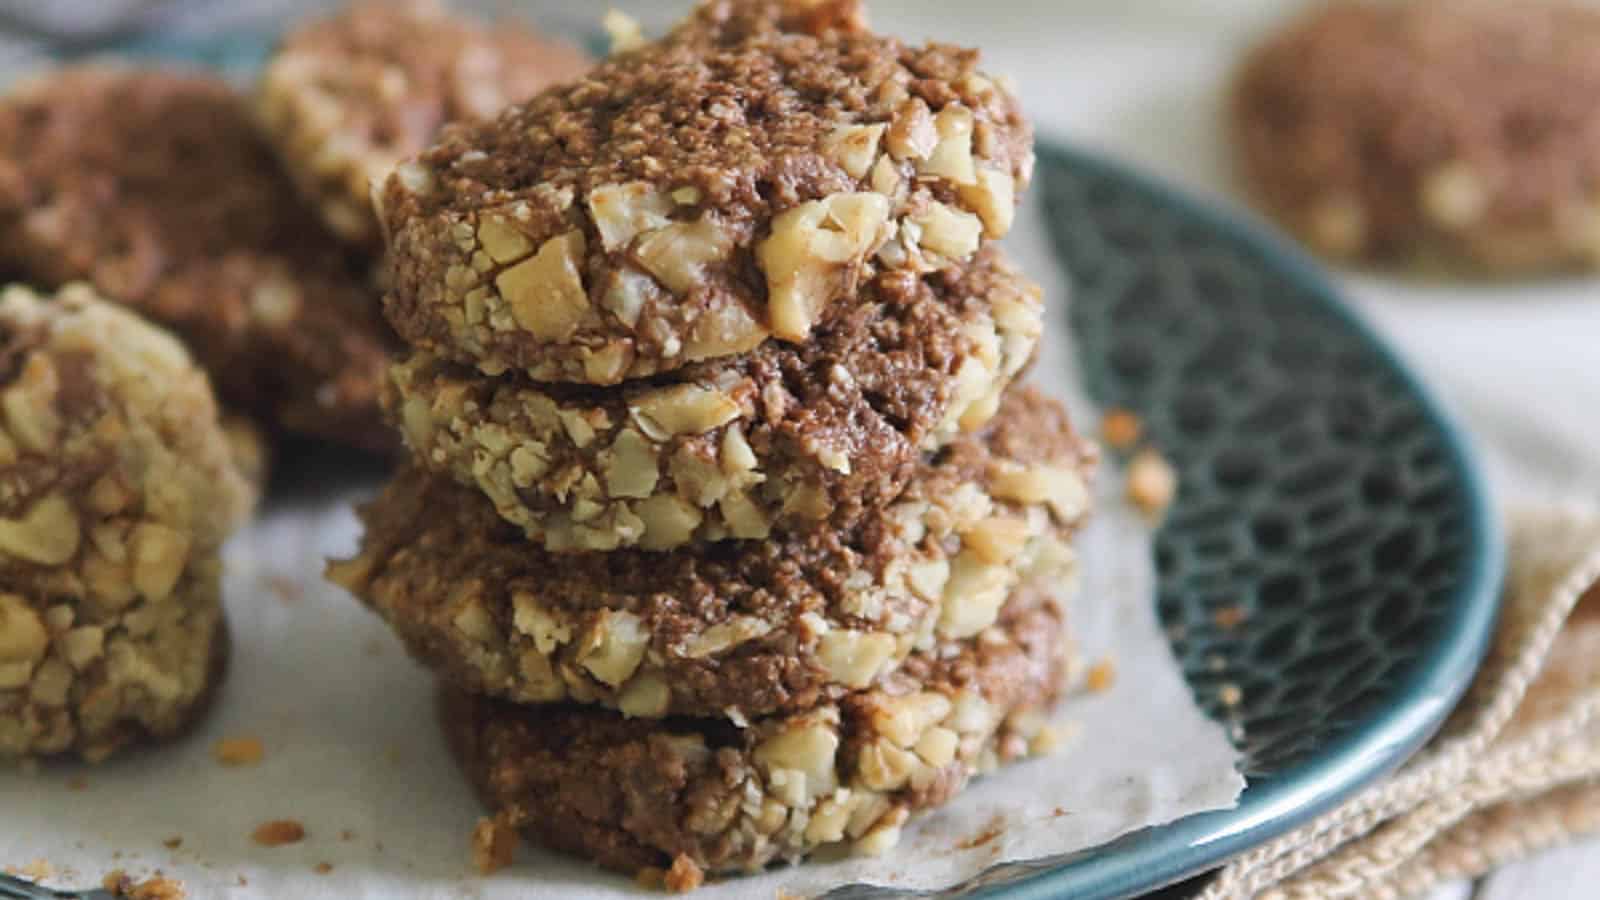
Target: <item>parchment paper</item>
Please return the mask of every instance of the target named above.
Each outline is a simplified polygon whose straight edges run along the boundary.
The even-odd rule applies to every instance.
[[[227,603],[235,641],[231,673],[212,715],[185,741],[95,766],[50,765],[31,775],[0,771],[0,863],[19,867],[42,858],[55,873],[50,885],[84,887],[116,867],[137,875],[158,869],[184,882],[193,898],[603,898],[642,894],[628,879],[526,847],[514,867],[486,878],[475,875],[469,864],[469,833],[481,811],[435,728],[433,683],[378,621],[319,575],[325,557],[350,553],[360,532],[350,507],[377,484],[370,473],[356,480],[301,461],[299,484],[228,546]],[[1243,784],[1222,728],[1196,709],[1152,613],[1148,531],[1120,500],[1120,476],[1108,466],[1100,478],[1100,512],[1081,542],[1082,584],[1072,615],[1089,660],[1113,659],[1117,678],[1109,691],[1066,702],[1059,715],[1077,733],[1056,755],[1011,767],[978,782],[945,808],[908,827],[898,849],[884,858],[808,864],[708,885],[694,895],[703,900],[815,893],[853,880],[927,889],[956,883],[1002,861],[1063,853],[1097,845],[1130,830],[1233,804]],[[1051,331],[1034,377],[1073,402],[1081,428],[1092,430],[1098,418],[1079,400],[1063,324],[1064,283],[1042,246],[1032,215],[1021,219],[1012,248],[1020,264],[1049,290]],[[216,739],[253,734],[265,740],[266,758],[254,768],[225,768],[210,756]],[[301,843],[275,848],[257,846],[250,834],[264,820],[297,819],[308,833]]]

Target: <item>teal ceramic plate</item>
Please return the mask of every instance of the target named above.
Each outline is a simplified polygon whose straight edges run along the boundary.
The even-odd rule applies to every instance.
[[[942,896],[1093,900],[1134,896],[1205,870],[1306,820],[1396,766],[1431,735],[1464,690],[1487,645],[1502,571],[1502,542],[1466,438],[1403,362],[1365,326],[1317,268],[1281,242],[1144,177],[1082,151],[1041,145],[1035,182],[1057,259],[1076,285],[1069,313],[1087,383],[1098,403],[1134,410],[1182,476],[1180,493],[1156,539],[1159,613],[1197,698],[1211,714],[1233,725],[1249,784],[1236,809],[1192,817],[1068,856],[1005,864]],[[179,56],[246,73],[264,54],[264,39],[244,35],[199,47],[154,43],[128,49],[140,55]],[[829,895],[836,898],[903,897],[903,892],[851,885]],[[1242,699],[1230,708],[1219,700],[1223,684],[1238,686]],[[1216,612],[1236,607],[1247,615],[1231,627]]]

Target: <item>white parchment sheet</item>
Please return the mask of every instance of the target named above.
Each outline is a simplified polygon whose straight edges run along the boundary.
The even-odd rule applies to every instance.
[[[212,714],[182,743],[94,766],[46,766],[34,775],[0,771],[0,864],[21,866],[42,858],[57,872],[50,885],[90,885],[114,867],[137,875],[160,869],[201,898],[602,898],[642,894],[630,880],[563,857],[525,848],[513,868],[482,878],[469,867],[469,834],[481,808],[451,760],[435,725],[432,683],[379,622],[320,576],[324,558],[353,550],[359,530],[350,505],[373,489],[308,471],[297,499],[279,499],[228,547],[227,601],[234,639],[231,673]],[[1148,533],[1121,501],[1119,474],[1107,468],[1100,481],[1100,512],[1081,542],[1083,585],[1072,613],[1089,659],[1113,658],[1117,675],[1110,691],[1066,702],[1059,715],[1077,733],[1056,755],[1020,764],[977,782],[948,806],[908,826],[899,848],[884,858],[809,864],[706,885],[696,898],[773,897],[779,889],[804,895],[856,880],[919,888],[952,885],[1000,861],[1062,853],[1097,845],[1135,828],[1233,804],[1243,784],[1222,728],[1202,716],[1192,701],[1153,615]],[[1026,217],[1011,244],[1020,265],[1049,288],[1051,331],[1034,376],[1063,397],[1077,397],[1065,327],[1063,277],[1053,269],[1035,218]],[[266,757],[255,767],[224,768],[210,754],[216,739],[244,735],[264,738]],[[297,819],[308,832],[303,842],[273,849],[254,844],[250,833],[264,820]],[[1076,401],[1081,426],[1092,431],[1096,418]],[[969,847],[975,837],[998,831],[995,838]]]

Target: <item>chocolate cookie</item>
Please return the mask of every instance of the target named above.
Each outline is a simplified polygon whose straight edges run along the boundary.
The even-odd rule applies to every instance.
[[[1493,3],[1429,0],[1409,3],[1326,3],[1254,51],[1239,76],[1232,101],[1232,124],[1240,167],[1266,208],[1311,246],[1329,256],[1383,262],[1403,261],[1500,273],[1600,265],[1600,104],[1600,10],[1562,2]]]
[[[573,706],[530,708],[447,690],[441,704],[445,730],[458,758],[502,827],[516,828],[532,841],[584,856],[623,872],[670,866],[681,887],[693,886],[703,873],[754,871],[775,860],[795,860],[828,845],[842,845],[854,853],[878,855],[894,846],[910,813],[946,803],[977,774],[1051,748],[1057,740],[1045,717],[1062,689],[1069,645],[1060,607],[1047,597],[1013,604],[994,626],[938,655],[919,654],[876,689],[855,692],[808,710],[753,721],[745,727],[707,719],[631,720],[603,710]]]
[[[237,469],[206,378],[175,339],[124,309],[99,300],[80,284],[48,300],[16,286],[0,293],[0,587],[0,757],[77,751],[93,759],[105,755],[133,733],[166,734],[186,720],[205,692],[220,624],[218,547],[247,513],[255,491]]]
[[[446,122],[491,116],[510,103],[526,100],[550,84],[576,77],[590,61],[575,47],[546,38],[517,21],[484,22],[454,13],[438,0],[365,1],[353,4],[339,14],[299,26],[285,38],[265,70],[257,90],[257,107],[263,123],[303,194],[314,204],[329,227],[343,239],[367,247],[380,241],[371,203],[372,186],[402,160],[426,149]]]
[[[14,269],[28,281],[52,287],[76,280],[90,281],[100,293],[176,331],[211,375],[227,404],[283,428],[368,447],[390,447],[393,434],[382,425],[377,400],[387,362],[386,333],[375,296],[314,213],[301,203],[266,142],[257,133],[246,104],[223,82],[209,75],[83,66],[50,73],[0,99],[0,269]]]
[[[865,30],[852,2],[818,4],[783,0],[709,0],[665,39],[610,57],[579,80],[550,90],[487,121],[448,127],[435,147],[398,167],[375,196],[391,248],[390,322],[413,347],[497,374],[516,368],[539,380],[612,384],[750,350],[771,337],[798,343],[849,308],[857,289],[884,270],[927,272],[969,260],[985,240],[1006,234],[1033,163],[1031,133],[1011,92],[979,71],[976,52],[943,45],[912,47]]]
[[[866,284],[850,305],[800,345],[771,341],[738,356],[692,364],[654,381],[606,388],[539,383],[509,373],[495,379],[422,353],[395,367],[390,405],[418,464],[478,488],[531,540],[552,550],[665,549],[696,541],[765,538],[775,528],[844,527],[898,497],[925,452],[982,426],[996,410],[1002,393],[1031,358],[1042,327],[1039,289],[1008,266],[995,248],[986,248],[966,267],[920,278],[909,271],[885,272]]]
[[[852,529],[811,528],[758,540],[699,544],[663,553],[624,549],[607,552],[551,553],[532,546],[478,492],[410,467],[361,513],[368,529],[357,557],[330,565],[329,575],[386,619],[419,658],[464,687],[530,704],[572,699],[616,708],[631,716],[694,715],[742,719],[808,707],[888,677],[913,650],[976,635],[993,624],[1004,600],[1020,582],[1068,578],[1076,564],[1068,541],[1087,513],[1086,483],[1094,450],[1073,434],[1058,403],[1019,387],[983,434],[963,436],[927,459],[895,502],[868,512]]]

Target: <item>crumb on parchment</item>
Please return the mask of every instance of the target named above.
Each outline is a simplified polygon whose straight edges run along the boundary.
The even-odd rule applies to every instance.
[[[1124,409],[1110,409],[1103,415],[1101,423],[1101,435],[1107,445],[1118,451],[1129,451],[1138,443],[1144,429],[1141,420],[1131,411]]]
[[[1115,661],[1105,657],[1091,666],[1086,675],[1086,686],[1089,691],[1097,693],[1108,690],[1114,685],[1116,678],[1116,670]]]
[[[699,865],[686,854],[678,854],[664,877],[664,885],[671,893],[685,893],[696,889],[704,883],[705,876]]]
[[[185,900],[188,896],[181,882],[165,877],[158,871],[148,879],[140,881],[128,875],[122,870],[114,870],[106,875],[102,881],[102,888],[116,897],[132,900]]]
[[[1227,630],[1232,630],[1245,622],[1249,617],[1249,611],[1241,604],[1235,603],[1217,610],[1213,615],[1213,621],[1220,628]]]
[[[1126,472],[1126,494],[1129,501],[1142,513],[1152,519],[1163,515],[1174,499],[1178,488],[1178,476],[1171,464],[1155,449],[1146,448],[1135,454],[1129,462]]]
[[[481,817],[474,828],[471,840],[471,851],[473,867],[479,874],[488,875],[512,865],[518,840],[515,831],[500,818]]]
[[[213,756],[219,763],[229,766],[248,766],[258,764],[264,757],[264,744],[258,736],[236,736],[221,739],[213,746]]]
[[[302,824],[298,820],[284,819],[264,822],[253,831],[252,838],[257,844],[268,847],[277,847],[300,842],[305,838],[306,832]]]

